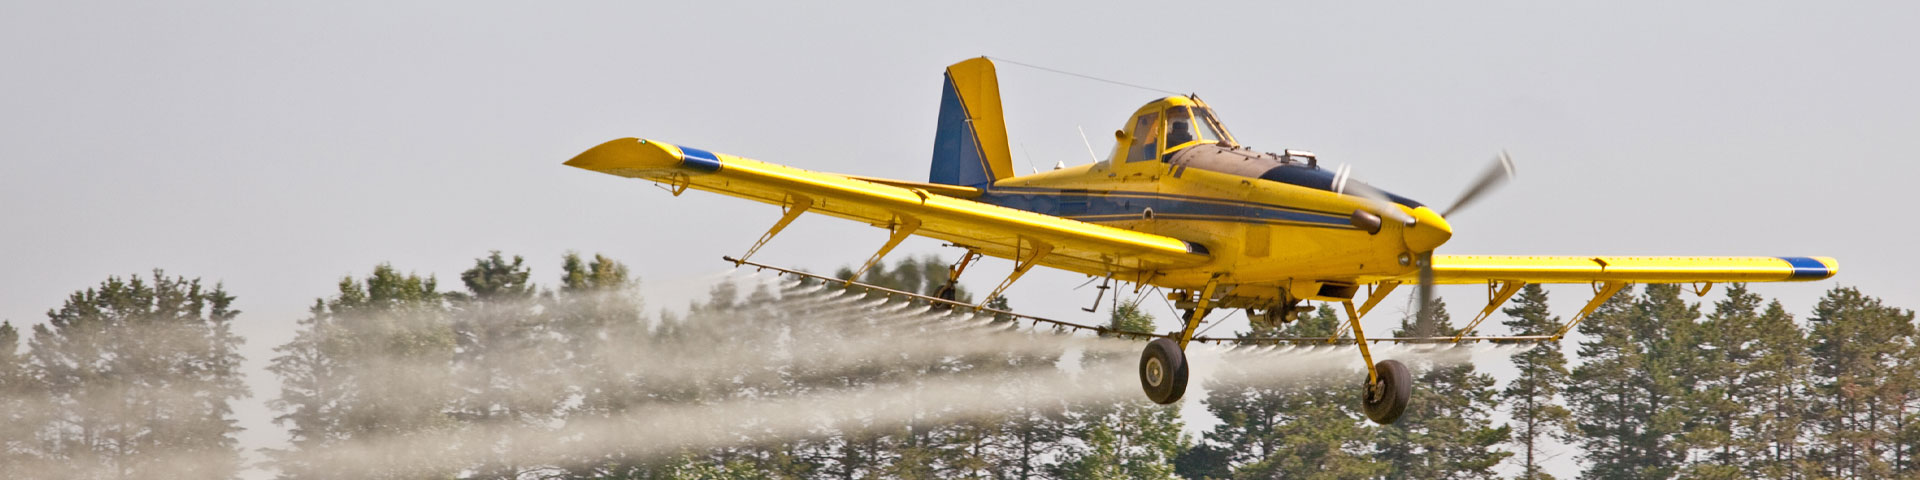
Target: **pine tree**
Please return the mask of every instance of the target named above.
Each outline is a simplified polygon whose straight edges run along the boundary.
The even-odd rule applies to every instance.
[[[343,277],[333,298],[317,300],[292,341],[276,348],[280,354],[268,368],[281,379],[281,395],[270,404],[283,412],[275,421],[289,427],[292,449],[271,452],[282,478],[409,478],[452,474],[448,466],[423,462],[437,446],[409,443],[416,436],[447,431],[454,423],[446,413],[457,396],[449,384],[456,344],[443,297],[432,278],[402,273],[382,263],[362,282]],[[337,448],[355,440],[383,442],[364,457],[340,458]]]
[[[35,478],[40,475],[28,466],[35,461],[37,430],[44,420],[41,414],[46,404],[47,393],[30,373],[26,357],[19,352],[19,331],[9,322],[0,322],[0,478]]]
[[[1570,379],[1566,356],[1556,343],[1545,343],[1510,356],[1519,374],[1500,393],[1501,402],[1511,414],[1513,430],[1512,442],[1518,447],[1521,466],[1520,480],[1549,480],[1554,478],[1542,470],[1542,463],[1550,457],[1543,449],[1548,440],[1570,441],[1573,425],[1570,412],[1558,398]],[[1513,305],[1502,311],[1510,318],[1502,323],[1517,335],[1552,335],[1561,325],[1561,319],[1550,314],[1547,292],[1537,284],[1528,284],[1516,297]]]
[[[1406,411],[1396,423],[1380,427],[1376,457],[1388,463],[1390,469],[1386,479],[1445,479],[1486,478],[1492,476],[1492,468],[1512,453],[1495,450],[1495,446],[1509,440],[1509,427],[1495,425],[1490,416],[1496,406],[1494,380],[1491,376],[1477,372],[1471,361],[1452,364],[1429,361],[1415,361],[1410,367],[1416,370],[1414,394]],[[1424,330],[1450,336],[1462,333],[1452,325],[1443,300],[1436,299],[1429,326],[1422,327],[1415,315],[1405,316],[1395,336],[1413,336]]]
[[[1145,480],[1174,478],[1173,458],[1190,443],[1183,433],[1177,405],[1153,405],[1137,398],[1114,404],[1093,408],[1082,420],[1083,427],[1076,436],[1086,441],[1086,447],[1064,466],[1063,478],[1081,480]]]
[[[1231,364],[1220,366],[1220,371],[1207,385],[1209,394],[1203,403],[1222,422],[1205,434],[1204,448],[1220,451],[1234,467],[1233,478],[1278,478],[1361,479],[1376,478],[1386,472],[1386,466],[1368,457],[1376,433],[1359,417],[1354,379],[1359,369],[1337,369],[1303,377],[1265,378],[1238,371]],[[1328,337],[1344,322],[1330,307],[1323,306],[1318,311],[1283,326],[1267,328],[1259,327],[1239,335],[1245,339],[1283,336]]]
[[[1915,332],[1913,311],[1889,306],[1850,287],[1837,287],[1826,294],[1813,311],[1810,356],[1813,361],[1814,451],[1810,455],[1825,476],[1868,479],[1893,478],[1910,473],[1911,452],[1897,441],[1900,427],[1912,414],[1908,409],[1915,398],[1915,381],[1912,366]]]
[[[549,429],[571,394],[561,375],[566,354],[555,340],[560,332],[552,324],[552,315],[536,299],[531,273],[520,256],[508,261],[496,250],[460,275],[466,292],[450,292],[452,331],[456,339],[455,372],[460,395],[450,414],[473,432],[461,435],[469,458],[490,459],[473,466],[468,478],[514,479],[552,468],[546,465],[518,465],[501,455],[518,453],[540,446],[516,443],[516,435],[483,432],[518,432]]]
[[[639,282],[622,262],[596,254],[590,260],[571,252],[564,255],[559,287],[548,300],[549,314],[565,351],[570,352],[565,365],[585,381],[570,387],[579,394],[577,404],[563,413],[567,426],[602,425],[616,422],[627,414],[644,409],[653,392],[667,393],[662,386],[648,385],[622,354],[632,350],[657,348],[670,334],[651,335],[642,300],[635,294]],[[612,452],[565,458],[568,475],[574,478],[662,478],[676,467],[673,462],[630,452]],[[577,441],[586,445],[613,444],[620,439],[588,436]],[[663,330],[680,322],[662,319]]]
[[[66,478],[231,478],[241,464],[234,434],[240,430],[232,417],[231,402],[248,394],[241,377],[238,347],[242,340],[231,332],[231,323],[239,312],[230,308],[234,298],[218,285],[208,290],[197,280],[167,277],[156,269],[150,284],[138,277],[111,277],[97,287],[72,294],[61,308],[49,312],[47,324],[35,326],[29,356],[31,373],[49,393],[45,421],[36,427],[43,440],[42,459],[56,462],[66,471],[52,474]]]
[[[1746,469],[1754,478],[1795,479],[1805,478],[1805,446],[1802,440],[1807,430],[1809,395],[1806,379],[1811,376],[1813,360],[1809,355],[1809,345],[1806,333],[1778,301],[1772,301],[1760,316],[1753,330],[1755,343],[1746,383],[1751,396],[1746,402],[1748,415],[1735,426],[1744,432],[1742,445],[1745,449]]]
[[[1733,284],[1702,326],[1696,392],[1699,425],[1685,435],[1687,445],[1698,453],[1683,474],[1690,478],[1794,478],[1800,448],[1797,443],[1804,418],[1805,395],[1799,385],[1808,374],[1804,333],[1776,301],[1762,312],[1762,298],[1739,284]]]
[[[1677,285],[1648,285],[1643,296],[1617,296],[1605,304],[1580,325],[1580,331],[1588,337],[1578,349],[1584,363],[1573,371],[1573,385],[1580,386],[1565,393],[1573,408],[1588,464],[1582,479],[1662,479],[1675,477],[1685,459],[1686,445],[1680,439],[1697,417],[1692,392],[1698,373],[1698,306],[1683,302]]]

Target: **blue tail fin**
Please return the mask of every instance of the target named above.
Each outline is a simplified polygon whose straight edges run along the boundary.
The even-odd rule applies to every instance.
[[[981,57],[960,62],[948,67],[946,72],[931,165],[930,182],[935,183],[985,188],[997,180],[1014,176],[994,66],[987,58]]]

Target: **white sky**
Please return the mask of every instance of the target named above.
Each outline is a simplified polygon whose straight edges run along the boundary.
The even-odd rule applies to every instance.
[[[492,248],[528,256],[540,281],[551,284],[564,251],[602,252],[628,262],[645,281],[652,305],[678,307],[779,216],[773,208],[696,191],[675,199],[647,184],[560,166],[575,153],[614,137],[641,136],[817,170],[918,180],[925,179],[943,66],[981,54],[1203,95],[1242,142],[1267,150],[1308,148],[1330,164],[1352,163],[1359,178],[1431,204],[1447,205],[1494,153],[1507,148],[1519,162],[1520,180],[1453,219],[1457,235],[1442,253],[1828,255],[1844,267],[1833,282],[1756,286],[1803,317],[1825,289],[1850,284],[1901,307],[1920,305],[1908,237],[1917,231],[1899,212],[1920,150],[1920,70],[1911,59],[1920,7],[1908,2],[1473,2],[1335,5],[997,2],[746,3],[436,4],[350,2],[0,3],[0,265],[0,319],[36,324],[71,291],[154,268],[224,283],[238,297],[250,360],[265,361],[316,297],[383,260],[458,287],[457,273]],[[1002,64],[1000,69],[1017,166],[1088,162],[1076,126],[1084,127],[1103,155],[1123,117],[1155,94]],[[862,260],[885,239],[879,231],[824,217],[806,217],[759,254],[759,260],[823,270]],[[1073,319],[1092,296],[1078,275],[1037,271],[1014,288],[1013,303],[1022,310]],[[258,405],[243,407],[247,446],[274,446],[283,437]],[[1455,318],[1471,318],[1479,287],[1452,287]],[[983,291],[1011,264],[1001,261],[973,271],[967,282]],[[1580,286],[1554,289],[1557,309],[1571,315],[1585,295]],[[274,395],[272,379],[255,370],[255,404]],[[939,251],[937,242],[915,238],[895,255]],[[1380,332],[1395,320],[1391,302],[1370,320]]]

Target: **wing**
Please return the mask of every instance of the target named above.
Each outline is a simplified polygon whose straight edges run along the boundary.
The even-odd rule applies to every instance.
[[[872,180],[804,170],[645,139],[621,138],[600,145],[569,160],[566,165],[626,177],[654,180],[677,192],[689,187],[791,208],[804,203],[806,212],[817,212],[954,243],[991,256],[1017,259],[1039,250],[1038,264],[1090,274],[1126,273],[1195,266],[1210,260],[1203,247],[1174,238],[1132,231],[987,204],[961,198],[979,192],[969,187]]]
[[[1811,281],[1829,278],[1837,273],[1837,261],[1828,257],[1712,257],[1664,256],[1525,256],[1503,255],[1435,255],[1433,260],[1435,284],[1475,284],[1493,281],[1520,281],[1530,283],[1576,283],[1609,282],[1639,283],[1762,282]],[[1417,282],[1417,273],[1399,276],[1364,279],[1368,283],[1382,281]]]

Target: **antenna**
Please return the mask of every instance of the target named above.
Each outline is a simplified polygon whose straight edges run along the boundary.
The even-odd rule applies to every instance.
[[[1088,139],[1084,132],[1084,129],[1080,126],[1076,124],[1076,128],[1082,138],[1083,143],[1086,147],[1091,159],[1094,163],[1098,163],[1100,161],[1097,156]]]
[[[1024,155],[1026,156],[1026,160],[1030,167],[1031,172],[1037,175],[1038,170],[1036,165],[1032,163],[1031,155],[1024,143],[1021,143],[1021,147]]]

